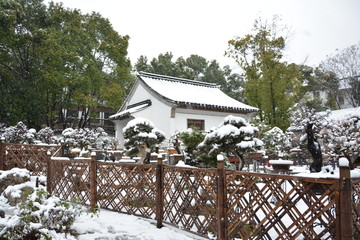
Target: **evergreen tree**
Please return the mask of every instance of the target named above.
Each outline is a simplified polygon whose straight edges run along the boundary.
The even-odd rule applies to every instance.
[[[222,68],[216,60],[208,61],[203,57],[193,54],[189,57],[185,59],[183,57],[179,57],[175,62],[172,60],[173,56],[171,52],[166,52],[168,53],[158,55],[158,58],[154,58],[149,64],[147,57],[143,56],[139,57],[135,66],[135,71],[143,71],[158,74],[206,82],[218,84],[223,92],[240,101],[244,101],[243,94],[243,77],[237,73],[233,73],[229,66]]]
[[[150,163],[150,152],[153,151],[155,146],[159,144],[165,140],[165,135],[159,130],[155,128],[153,123],[147,119],[139,118],[135,118],[129,122],[123,130],[124,134],[125,144],[124,144],[130,155],[133,156],[140,153],[140,158],[139,163]]]
[[[221,125],[206,135],[204,141],[200,143],[198,147],[200,152],[204,153],[212,158],[215,163],[216,159],[216,156],[221,153],[232,154],[238,158],[240,162],[239,165],[239,171],[243,168],[245,161],[244,154],[250,151],[253,151],[257,148],[263,145],[263,142],[257,138],[256,138],[258,130],[257,128],[252,126],[244,119],[240,117],[236,117],[231,115],[226,117]]]
[[[128,36],[120,36],[112,27],[109,21],[97,13],[83,14],[78,10],[73,10],[51,2],[46,6],[42,0],[12,0],[0,2],[0,31],[1,35],[0,44],[0,104],[5,107],[0,109],[0,120],[10,124],[22,120],[30,127],[40,128],[43,124],[52,127],[56,124],[63,123],[66,128],[65,118],[63,109],[74,108],[81,108],[83,115],[77,126],[84,127],[89,123],[92,109],[101,106],[118,108],[121,104],[123,98],[133,82],[133,78],[130,73],[131,66],[127,56]]]

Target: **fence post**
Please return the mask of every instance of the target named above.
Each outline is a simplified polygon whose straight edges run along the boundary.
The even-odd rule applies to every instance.
[[[156,214],[157,228],[162,228],[163,224],[162,225],[163,217],[163,193],[164,189],[163,182],[163,167],[162,156],[160,153],[158,156],[156,170]]]
[[[61,153],[61,157],[63,157],[65,155],[64,152],[65,148],[65,144],[63,140],[62,139],[60,145],[61,151],[60,149]]]
[[[339,181],[340,189],[340,220],[339,218],[340,225],[340,238],[338,239],[345,240],[352,240],[353,230],[352,232],[353,225],[352,218],[353,220],[352,211],[352,197],[351,192],[352,192],[350,172],[349,163],[346,158],[342,158],[339,160],[340,172],[340,177]]]
[[[51,168],[52,160],[51,162],[51,157],[50,155],[47,159],[46,171],[47,183],[47,192],[51,194],[52,192],[52,188],[51,181],[52,177]]]
[[[96,156],[96,152],[92,152],[91,154],[90,171],[90,192],[91,196],[90,203],[92,209],[94,209],[96,208],[97,200],[97,169]]]
[[[224,156],[220,154],[218,155],[217,156],[217,167],[218,179],[217,183],[218,187],[217,202],[217,209],[218,213],[217,224],[217,239],[220,240],[225,240],[226,238],[226,194],[225,179],[224,160]]]
[[[0,170],[5,170],[5,139],[3,136],[0,140]]]

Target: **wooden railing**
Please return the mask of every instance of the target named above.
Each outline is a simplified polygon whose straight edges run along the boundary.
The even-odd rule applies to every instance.
[[[25,168],[29,170],[31,175],[46,175],[47,168],[48,162],[53,154],[57,151],[60,151],[61,145],[40,145],[20,144],[4,143],[0,141],[0,170],[9,170],[13,168]]]
[[[340,178],[329,179],[309,178],[283,175],[228,171],[223,168],[223,163],[219,162],[218,169],[181,168],[162,164],[160,158],[157,165],[146,165],[102,162],[93,159],[73,160],[58,159],[50,161],[50,170],[48,176],[48,190],[64,199],[76,198],[83,203],[93,207],[97,206],[104,208],[157,220],[157,226],[161,227],[163,222],[171,224],[207,237],[211,233],[219,239],[324,239],[350,239],[360,232],[359,218],[360,214],[359,203],[360,179],[349,179],[349,168],[342,168]]]

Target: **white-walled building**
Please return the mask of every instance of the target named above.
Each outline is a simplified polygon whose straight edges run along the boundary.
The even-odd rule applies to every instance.
[[[130,120],[139,117],[147,119],[154,123],[155,127],[162,131],[168,140],[176,131],[181,131],[194,126],[198,127],[201,130],[208,130],[219,125],[227,115],[231,115],[240,116],[249,119],[258,109],[240,102],[228,96],[220,90],[217,84],[209,83],[172,77],[142,72],[138,73],[136,82],[120,110],[109,118],[115,125],[115,136],[120,142],[120,147],[123,147],[124,138],[122,130]]]

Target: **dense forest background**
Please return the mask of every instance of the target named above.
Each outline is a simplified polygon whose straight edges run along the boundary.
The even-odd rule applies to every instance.
[[[64,129],[69,126],[67,115],[69,109],[82,110],[75,127],[87,127],[95,116],[95,109],[104,108],[117,111],[136,79],[136,72],[141,71],[215,83],[228,95],[240,101],[260,109],[257,120],[271,126],[277,126],[284,130],[289,126],[292,113],[301,106],[306,106],[319,111],[327,109],[336,109],[340,107],[338,96],[345,93],[353,107],[360,106],[360,43],[354,45],[330,55],[317,67],[288,63],[282,59],[287,40],[281,21],[275,16],[271,23],[259,19],[255,21],[253,29],[249,34],[229,40],[225,55],[237,61],[239,67],[235,70],[227,66],[222,66],[214,59],[207,59],[195,54],[174,59],[171,51],[159,53],[158,57],[150,60],[145,56],[139,56],[137,62],[132,64],[126,54],[131,36],[122,36],[114,30],[110,22],[97,13],[83,14],[78,10],[67,8],[61,4],[50,3],[46,4],[41,0],[7,0],[0,3],[0,122],[11,126],[22,120],[29,127],[39,129],[45,126],[53,128],[56,124]],[[319,91],[327,93],[320,98]]]

